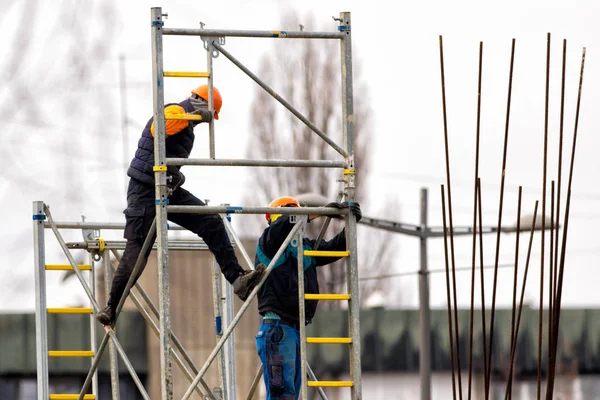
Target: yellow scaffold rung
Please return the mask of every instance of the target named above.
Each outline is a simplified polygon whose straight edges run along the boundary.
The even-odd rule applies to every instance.
[[[330,251],[310,250],[305,250],[304,253],[305,256],[322,257],[348,257],[349,255],[349,251]]]
[[[187,114],[174,114],[169,116],[165,116],[165,120],[181,120],[198,121],[202,121],[202,117],[201,115]]]
[[[347,338],[341,337],[342,338],[328,337],[308,337],[307,339],[306,337],[306,342],[312,344],[349,344],[353,343],[351,338]]]
[[[72,307],[70,308],[48,308],[47,310],[48,314],[91,314],[92,312],[92,308]]]
[[[164,71],[163,74],[166,77],[173,77],[194,78],[209,78],[211,73],[207,72],[196,72],[176,71]]]
[[[350,300],[351,296],[348,294],[305,294],[305,300]]]
[[[353,386],[353,382],[351,381],[308,381],[307,383],[308,387],[351,387]]]
[[[88,350],[74,350],[76,351],[68,350],[57,350],[51,351],[53,350],[49,351],[48,352],[48,356],[51,357],[93,357],[94,355],[94,351]]]
[[[79,394],[50,394],[49,400],[76,400],[79,398]],[[93,394],[85,394],[83,398],[85,400],[95,400],[96,396]]]
[[[46,264],[46,270],[62,271],[69,270],[73,270],[72,266],[69,264]],[[88,264],[78,264],[77,266],[79,270],[91,270],[91,266]]]

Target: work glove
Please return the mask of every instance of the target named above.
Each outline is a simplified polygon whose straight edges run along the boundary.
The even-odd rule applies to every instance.
[[[210,123],[213,119],[213,112],[203,109],[199,109],[195,111],[195,114],[197,114],[201,116],[202,118],[202,122]]]
[[[167,186],[171,193],[178,189],[178,188],[182,186],[185,181],[185,175],[175,168],[168,170],[167,182]]]
[[[349,203],[350,211],[355,215],[356,219],[357,224],[362,218],[362,214],[360,206],[360,204],[356,202],[352,202],[350,205]]]
[[[362,217],[362,214],[359,203],[355,202],[350,203],[346,202],[341,203],[339,202],[331,202],[324,206],[333,208],[342,209],[350,208],[350,211],[355,215],[357,223]],[[329,217],[337,219],[342,219],[345,218],[341,215],[329,215]]]

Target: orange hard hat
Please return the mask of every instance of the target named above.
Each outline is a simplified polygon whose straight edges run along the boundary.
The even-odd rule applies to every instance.
[[[300,207],[299,201],[295,198],[290,196],[283,196],[275,199],[269,204],[269,207]],[[271,222],[271,214],[267,214],[265,215],[267,222]],[[274,220],[282,214],[278,214],[275,218],[276,215],[273,214]]]
[[[219,119],[218,115],[221,109],[222,105],[222,98],[217,88],[213,86],[213,90],[214,114],[214,119],[218,120]],[[192,90],[192,93],[196,94],[207,102],[208,102],[208,85],[202,85]]]

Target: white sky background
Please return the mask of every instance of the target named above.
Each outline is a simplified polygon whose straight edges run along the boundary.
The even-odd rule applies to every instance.
[[[478,2],[423,1],[419,2],[307,1],[292,3],[301,16],[310,11],[321,24],[338,25],[330,18],[351,10],[354,57],[369,85],[374,124],[368,129],[374,140],[368,199],[361,199],[364,215],[418,224],[420,187],[429,187],[430,225],[441,226],[440,187],[445,178],[438,35],[443,34],[444,42],[454,219],[455,227],[472,224],[473,180],[478,48],[480,39],[484,44],[480,174],[483,182],[484,225],[497,225],[498,206],[511,39],[517,38],[503,221],[511,225],[516,220],[517,186],[524,185],[523,214],[532,212],[535,199],[541,200],[546,34],[552,32],[551,86],[548,179],[556,179],[559,117],[562,38],[568,39],[567,91],[565,110],[565,150],[562,201],[564,205],[582,46],[587,46],[586,63],[570,219],[563,305],[571,307],[598,306],[596,270],[600,252],[595,233],[600,222],[598,178],[598,103],[600,91],[600,28],[596,22],[600,6],[592,1],[507,1],[495,7]],[[31,216],[31,201],[42,200],[49,204],[56,220],[79,220],[82,213],[90,220],[122,222],[125,205],[123,153],[117,59],[121,52],[127,57],[128,107],[129,120],[127,164],[131,158],[143,125],[152,114],[151,84],[150,7],[160,5],[169,15],[165,26],[195,28],[202,20],[207,28],[267,30],[298,28],[280,26],[280,15],[289,9],[290,2],[264,1],[195,2],[190,1],[113,3],[111,8],[95,5],[87,7],[81,17],[90,21],[83,33],[109,40],[110,55],[92,68],[92,83],[83,88],[68,85],[69,60],[62,57],[73,42],[69,22],[58,17],[61,8],[77,2],[64,1],[59,8],[46,2],[36,3],[37,14],[31,11],[34,54],[24,59],[17,75],[36,99],[26,111],[10,110],[8,98],[20,95],[0,89],[2,143],[4,172],[0,177],[1,212],[0,309],[6,311],[34,310],[34,291]],[[225,100],[217,130],[216,155],[221,158],[244,158],[249,139],[249,108],[256,84],[222,56],[215,60],[215,81]],[[187,188],[201,198],[210,198],[212,204],[239,204],[249,186],[245,168],[184,167]],[[165,37],[165,70],[204,70],[206,59],[197,37]],[[226,49],[256,73],[261,56],[271,49],[272,39],[227,38]],[[59,285],[59,273],[48,273],[48,306],[67,304],[84,298],[77,282]],[[418,270],[418,240],[397,235],[397,273]],[[12,43],[26,3],[9,2],[0,24],[8,36],[3,43]],[[526,300],[539,302],[540,238],[534,242]],[[417,305],[417,276],[393,278],[404,307]],[[180,102],[197,81],[167,79],[165,101]],[[500,270],[497,306],[508,306],[512,299],[512,269]],[[445,276],[438,273],[431,278],[431,302],[434,307],[446,306]],[[429,246],[429,268],[444,268],[442,239],[431,239]],[[455,240],[457,267],[471,264],[470,238]],[[502,235],[500,263],[514,262],[514,235]],[[199,127],[192,157],[208,156],[207,127]],[[460,306],[469,306],[470,273],[458,274]],[[65,263],[48,231],[47,263]],[[495,237],[485,238],[485,263],[494,264]],[[386,198],[398,198],[400,210],[383,210]],[[115,13],[107,25],[93,21],[103,13]],[[490,299],[492,272],[486,272],[486,296]],[[522,267],[528,236],[521,235]],[[0,56],[9,57],[12,46],[1,46]],[[42,34],[58,25],[63,35]],[[41,122],[31,123],[32,115],[40,112]],[[60,76],[62,81],[48,81],[48,76]],[[80,240],[77,231],[68,240]],[[233,218],[239,224],[244,215]]]

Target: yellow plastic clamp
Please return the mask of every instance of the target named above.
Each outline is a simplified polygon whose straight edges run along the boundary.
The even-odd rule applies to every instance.
[[[102,238],[98,238],[99,246],[99,251],[101,252],[105,250],[105,240]]]
[[[353,169],[344,169],[344,175],[355,175],[355,170]]]
[[[154,172],[166,172],[167,170],[167,166],[154,166],[153,169]]]

